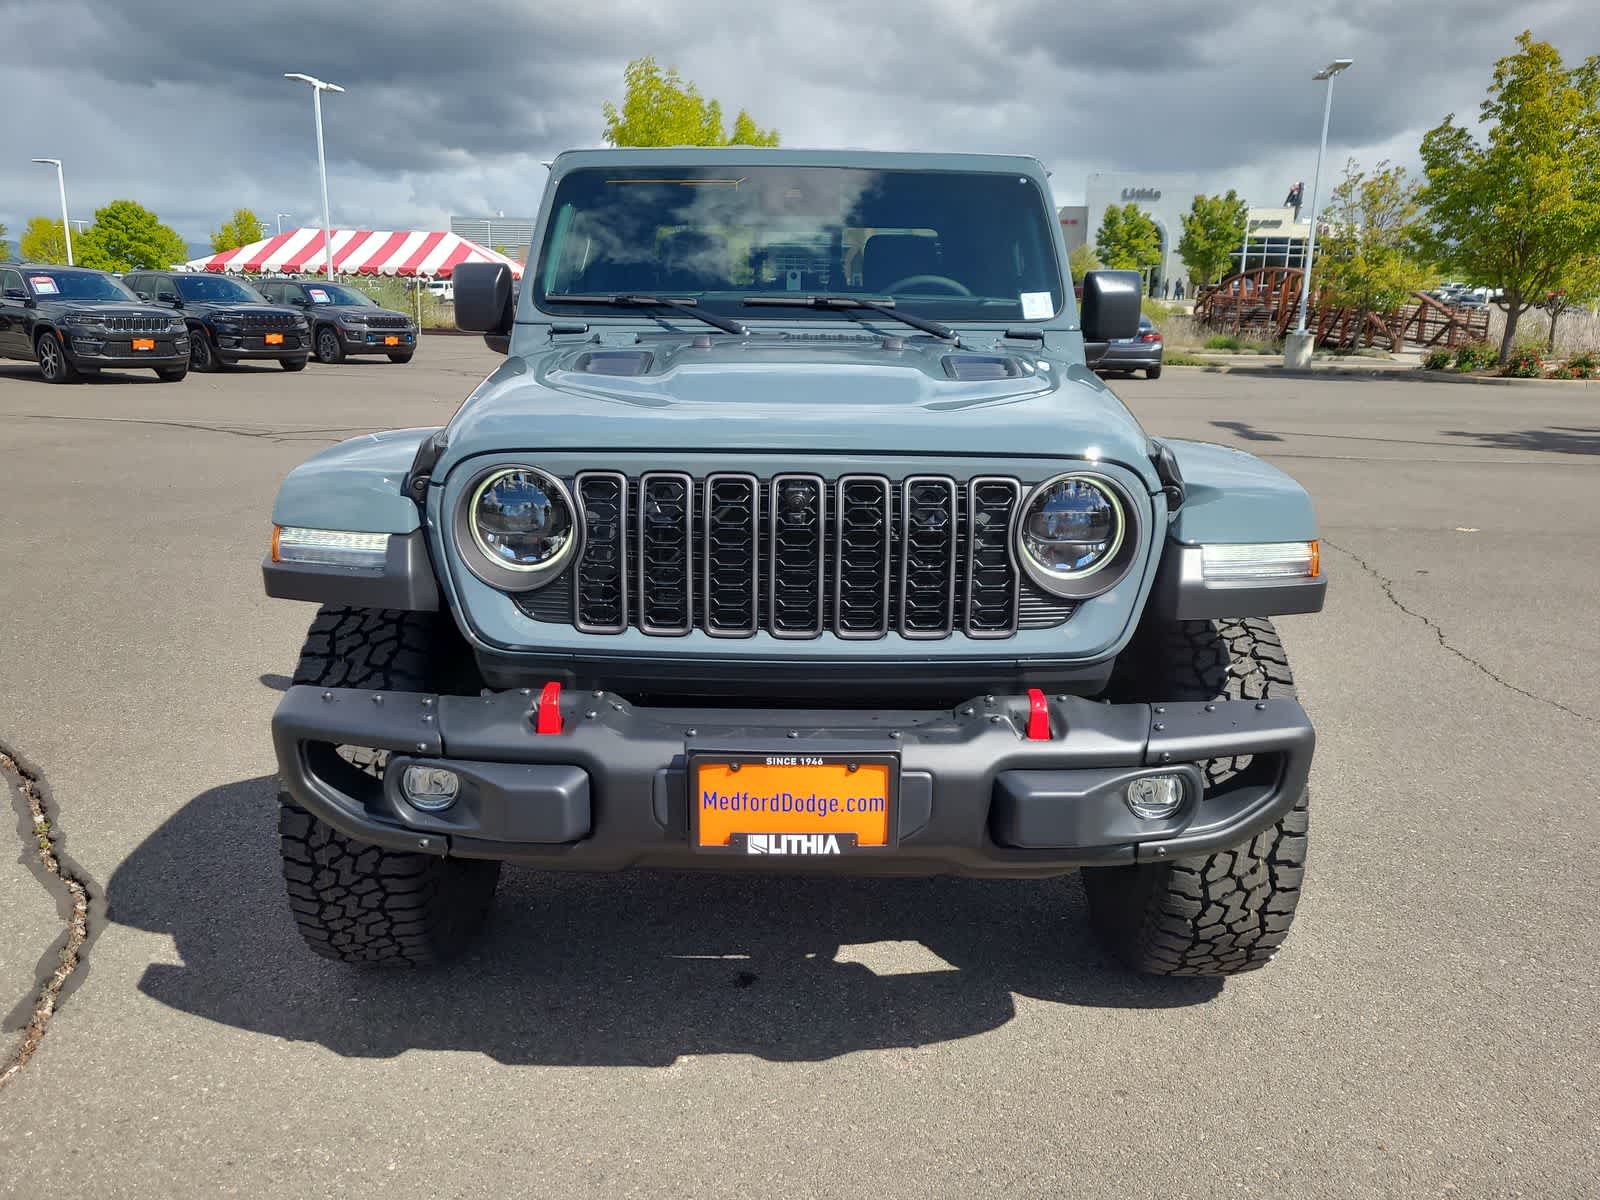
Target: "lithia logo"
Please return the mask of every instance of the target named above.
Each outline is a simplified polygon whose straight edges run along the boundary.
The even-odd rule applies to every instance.
[[[841,853],[839,838],[833,834],[748,834],[745,840],[746,854],[792,855],[837,855]]]
[[[1126,201],[1133,200],[1141,200],[1158,201],[1163,197],[1160,189],[1144,187],[1126,187],[1121,190],[1121,198]]]

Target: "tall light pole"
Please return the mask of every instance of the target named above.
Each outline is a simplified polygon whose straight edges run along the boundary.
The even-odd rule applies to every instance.
[[[331,281],[333,277],[333,258],[331,246],[331,228],[321,109],[321,94],[325,91],[344,93],[342,87],[303,73],[285,73],[285,78],[306,83],[313,88],[318,155],[321,180],[323,212],[323,226],[325,249],[326,278]]]
[[[1313,79],[1327,83],[1321,137],[1313,181],[1309,227],[1297,324],[1292,343],[1286,342],[1286,365],[1297,366],[1309,365],[1311,355],[1310,336],[1307,332],[1306,323],[1311,276],[1314,260],[1321,165],[1326,149],[1333,95],[1334,77],[1352,65],[1353,59],[1341,58],[1334,60],[1314,75]]]
[[[293,217],[291,213],[279,212],[275,214],[277,231],[278,236],[282,236],[282,221],[284,217]]]
[[[53,158],[33,158],[32,162],[43,165],[54,165],[57,174],[67,261],[68,266],[74,265],[71,237],[71,223],[69,218],[64,181],[64,174],[61,160]]]

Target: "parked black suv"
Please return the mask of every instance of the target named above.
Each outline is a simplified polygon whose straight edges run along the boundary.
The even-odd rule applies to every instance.
[[[274,304],[244,281],[219,275],[181,272],[136,271],[124,276],[124,283],[142,299],[169,306],[180,312],[190,331],[190,368],[199,371],[214,371],[227,368],[242,360],[276,359],[285,370],[303,370],[310,351],[310,331],[305,319],[297,310]]]
[[[312,327],[313,349],[319,363],[334,364],[351,354],[384,354],[396,363],[410,362],[416,347],[416,326],[408,315],[381,307],[372,298],[354,287],[318,280],[267,280],[258,284],[265,295],[278,303],[293,305],[307,312]]]
[[[105,368],[151,368],[166,382],[182,380],[188,370],[189,342],[184,323],[165,311],[138,303],[134,295],[109,274],[95,270],[11,263],[0,268],[0,358],[37,362],[47,382],[69,383]]]

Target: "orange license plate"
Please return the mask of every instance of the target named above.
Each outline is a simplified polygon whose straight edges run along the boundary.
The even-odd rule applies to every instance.
[[[695,756],[691,766],[693,790],[691,801],[692,836],[697,849],[725,849],[736,853],[782,855],[835,855],[866,847],[884,847],[890,844],[890,824],[898,762],[891,756],[806,755],[798,754]]]
[[[147,338],[134,338],[132,341],[132,351],[153,351],[155,348],[155,340]]]
[[[390,346],[395,346],[400,344],[400,338],[397,336],[386,336],[384,340],[385,345]]]
[[[264,340],[265,344],[269,346],[279,346],[283,344],[285,336],[281,333],[266,333]]]

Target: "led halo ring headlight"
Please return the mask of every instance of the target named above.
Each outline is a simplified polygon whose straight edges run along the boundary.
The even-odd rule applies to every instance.
[[[470,482],[453,518],[455,538],[464,562],[477,578],[503,591],[524,592],[539,589],[561,574],[577,558],[582,526],[577,506],[563,481],[542,469],[524,465],[504,465],[489,469]]]
[[[1030,580],[1051,594],[1068,599],[1088,599],[1108,591],[1125,577],[1140,542],[1137,510],[1124,488],[1108,476],[1094,471],[1071,471],[1049,478],[1032,489],[1020,507],[1014,538],[1017,559]]]

